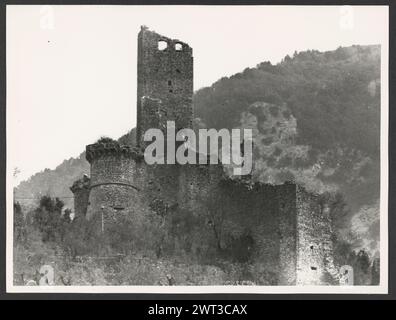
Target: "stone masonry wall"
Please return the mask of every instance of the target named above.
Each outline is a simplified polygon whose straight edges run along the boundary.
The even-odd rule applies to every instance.
[[[192,214],[207,220],[207,215],[201,213],[205,210],[205,200],[211,197],[215,201],[211,205],[218,209],[216,214],[224,215],[222,224],[223,246],[229,250],[227,254],[232,261],[243,256],[244,260],[256,268],[258,273],[272,282],[265,284],[274,284],[291,285],[295,284],[296,237],[295,194],[295,185],[275,186],[259,184],[248,185],[227,179],[223,177],[216,181],[210,182],[209,177],[204,176],[209,172],[194,173],[186,168],[185,179],[186,190],[183,194],[184,206],[192,208]],[[211,231],[207,228],[200,230],[203,237],[212,242],[208,245],[215,246],[214,238],[209,236]],[[195,182],[194,176],[199,178],[199,182]],[[249,239],[245,246],[241,243]]]

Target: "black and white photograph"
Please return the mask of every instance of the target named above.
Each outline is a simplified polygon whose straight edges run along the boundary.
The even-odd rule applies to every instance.
[[[86,293],[312,293],[388,294],[388,29],[388,6],[156,5],[47,5],[6,5],[7,233],[7,292]]]

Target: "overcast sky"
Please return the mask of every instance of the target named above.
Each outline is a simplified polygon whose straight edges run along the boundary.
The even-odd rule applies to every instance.
[[[386,34],[388,14],[387,7],[355,7],[351,10],[335,6],[328,7],[208,6],[7,6],[7,121],[8,169],[18,168],[22,171],[16,181],[20,181],[45,168],[54,168],[65,159],[78,156],[84,149],[86,144],[92,143],[102,135],[118,138],[136,125],[136,90],[137,34],[142,24],[159,33],[188,43],[193,48],[194,62],[194,90],[210,85],[221,77],[229,76],[264,61],[279,62],[285,55],[308,49],[333,50],[340,46],[347,46],[355,44],[380,44]]]

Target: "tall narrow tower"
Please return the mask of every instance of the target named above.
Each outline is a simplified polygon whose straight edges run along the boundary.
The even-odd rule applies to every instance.
[[[192,123],[193,113],[192,106],[193,84],[193,63],[192,48],[187,44],[177,40],[167,38],[147,29],[147,27],[142,26],[138,36],[138,66],[137,111],[137,144],[142,146],[144,133],[147,129],[154,128],[164,129],[166,125],[166,121],[175,121],[176,130],[186,128],[192,128]]]

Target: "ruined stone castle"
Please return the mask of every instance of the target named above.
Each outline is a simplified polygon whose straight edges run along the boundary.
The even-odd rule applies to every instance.
[[[171,215],[174,210],[182,211],[181,220],[200,221],[200,228],[195,237],[201,242],[189,239],[188,250],[191,255],[200,255],[203,251],[222,246],[222,240],[213,226],[221,224],[235,229],[233,241],[230,246],[246,257],[245,261],[257,264],[273,273],[274,285],[288,285],[327,284],[326,275],[334,273],[331,237],[332,233],[328,207],[319,201],[317,196],[309,193],[296,184],[270,185],[248,182],[248,178],[236,180],[224,173],[223,165],[178,165],[147,165],[142,152],[144,145],[143,136],[145,131],[150,128],[165,130],[166,121],[174,121],[177,129],[192,128],[193,121],[193,59],[192,48],[186,43],[168,38],[142,27],[138,36],[138,55],[137,122],[135,146],[124,146],[112,141],[94,143],[86,147],[86,158],[90,165],[90,177],[86,176],[75,182],[71,188],[74,195],[75,217],[90,221],[100,214],[102,218],[102,233],[121,216],[137,216],[148,210],[158,211],[163,215]],[[208,242],[202,247],[202,239]],[[215,217],[217,213],[221,215],[220,219]]]

